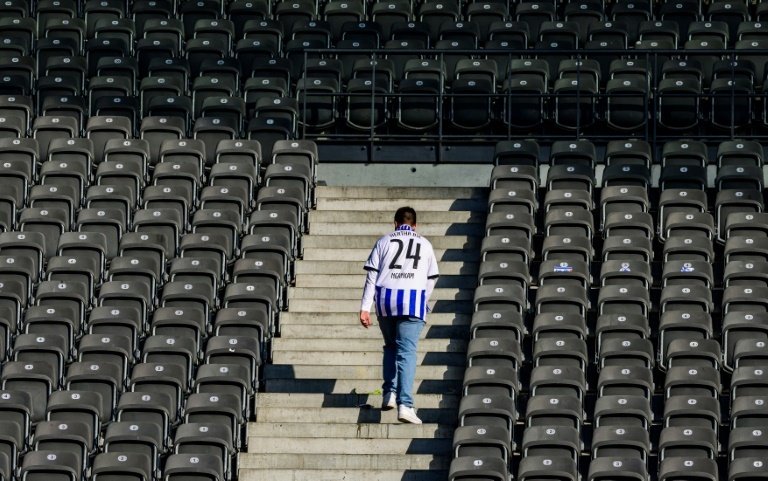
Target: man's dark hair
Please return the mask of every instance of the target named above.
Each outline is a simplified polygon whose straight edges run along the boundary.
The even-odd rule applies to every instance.
[[[405,206],[407,207],[402,207],[397,210],[394,217],[394,221],[399,225],[407,224],[412,226],[416,224],[417,218],[416,212],[413,208]]]

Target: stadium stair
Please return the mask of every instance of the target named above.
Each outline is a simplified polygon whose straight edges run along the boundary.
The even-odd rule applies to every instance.
[[[273,361],[265,370],[266,393],[260,393],[256,402],[256,422],[249,424],[247,453],[241,453],[239,479],[245,481],[363,480],[368,481],[445,481],[451,457],[451,440],[456,422],[478,262],[479,241],[484,231],[488,192],[483,189],[451,188],[322,187],[317,187],[318,209],[310,213],[310,233],[303,238],[304,256],[296,265],[296,282],[289,292],[289,308],[280,318],[280,336],[273,341]],[[418,231],[431,239],[442,273],[432,298],[433,311],[428,317],[419,347],[419,363],[414,387],[417,411],[424,425],[399,424],[395,411],[381,412],[381,334],[376,325],[367,330],[360,326],[357,317],[364,278],[362,266],[376,239],[390,229],[395,208],[408,204],[419,212]]]

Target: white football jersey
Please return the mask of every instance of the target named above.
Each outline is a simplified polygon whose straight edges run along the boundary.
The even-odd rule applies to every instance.
[[[378,316],[408,316],[424,319],[427,307],[426,291],[427,279],[439,277],[437,263],[431,243],[407,225],[403,225],[393,232],[380,238],[372,250],[365,264],[364,269],[378,272],[374,301]]]

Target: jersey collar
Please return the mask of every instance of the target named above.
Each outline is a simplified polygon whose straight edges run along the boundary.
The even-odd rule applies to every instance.
[[[404,224],[399,226],[394,230],[399,231],[413,231],[413,227],[407,224]]]

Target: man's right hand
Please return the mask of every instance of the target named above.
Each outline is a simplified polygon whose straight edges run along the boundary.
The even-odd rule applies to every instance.
[[[368,311],[362,311],[361,309],[359,316],[360,321],[363,327],[368,328],[372,325],[372,322],[370,318],[370,312]]]

